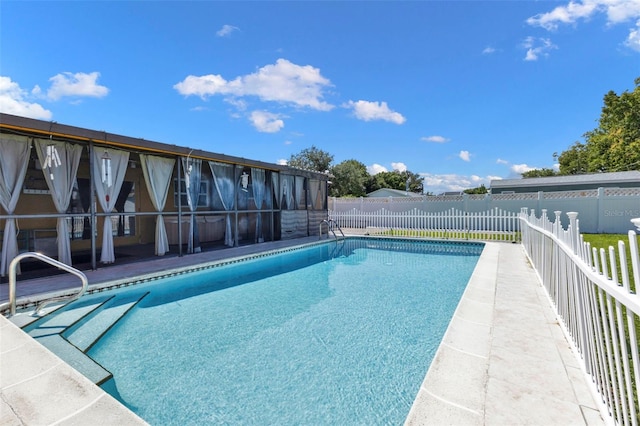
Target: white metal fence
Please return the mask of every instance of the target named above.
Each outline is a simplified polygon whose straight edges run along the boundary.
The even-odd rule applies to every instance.
[[[616,424],[637,426],[640,409],[638,401],[638,389],[640,385],[640,359],[638,341],[638,333],[640,329],[640,297],[637,293],[640,285],[640,259],[636,232],[628,230],[628,241],[631,258],[627,258],[625,241],[619,241],[617,249],[613,247],[597,250],[584,241],[580,233],[576,212],[568,212],[569,224],[565,230],[561,224],[559,211],[554,212],[556,220],[550,221],[545,210],[538,219],[533,211],[523,208],[520,214],[522,225],[522,241],[528,255],[554,305],[565,332],[583,363],[584,369],[612,419]]]
[[[372,234],[383,234],[460,239],[493,240],[502,241],[517,241],[520,235],[518,214],[496,208],[482,212],[467,212],[452,208],[442,212],[429,212],[416,208],[406,211],[391,211],[384,208],[374,211],[366,212],[354,208],[347,211],[337,211],[329,210],[329,218],[334,220],[343,229],[357,230],[361,233]]]

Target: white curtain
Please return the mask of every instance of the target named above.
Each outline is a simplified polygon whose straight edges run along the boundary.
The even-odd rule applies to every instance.
[[[99,147],[95,147],[93,153],[93,175],[98,201],[102,209],[105,213],[109,213],[113,211],[125,176],[129,158],[129,152],[114,149]],[[102,247],[100,261],[103,263],[111,263],[115,262],[115,256],[113,242],[113,228],[110,216],[105,216],[104,221]]]
[[[294,177],[289,175],[280,175],[281,193],[281,197],[283,197],[283,201],[281,203],[281,209],[295,209],[293,187]]]
[[[278,209],[280,208],[280,204],[279,189],[280,191],[279,182],[279,173],[275,172],[271,172],[272,188],[273,193],[272,197],[275,198],[276,203],[275,204],[274,209]]]
[[[77,145],[64,142],[41,139],[35,139],[34,142],[39,162],[56,209],[58,213],[65,213],[68,209],[75,182],[78,167],[83,149],[81,145]],[[58,260],[68,265],[72,264],[68,222],[65,217],[58,217],[57,222],[57,236]]]
[[[213,175],[214,184],[222,202],[224,210],[230,213],[234,208],[235,202],[234,179],[234,166],[230,164],[218,163],[209,161],[209,165]],[[234,246],[234,238],[232,234],[231,218],[231,214],[227,213],[226,221],[225,240],[225,245],[230,246]]]
[[[140,154],[141,165],[147,188],[153,205],[157,212],[163,212],[166,203],[168,192],[175,163],[175,159],[149,155],[144,154]],[[170,250],[164,220],[160,213],[156,219],[155,242],[155,254],[160,257]]]
[[[260,211],[265,200],[266,180],[265,182],[266,172],[264,169],[255,168],[251,167],[252,183],[252,188],[255,204],[258,211],[257,215],[256,224],[255,242],[263,242],[262,225],[262,214]]]
[[[21,192],[25,177],[30,155],[31,144],[28,138],[20,136],[2,134],[0,138],[0,204],[9,215],[13,214]],[[7,273],[9,264],[19,253],[17,239],[17,227],[15,219],[7,219],[5,225],[0,265],[0,275],[4,277]],[[19,274],[20,268],[18,264],[16,271]]]
[[[296,209],[305,209],[306,207],[305,203],[306,203],[305,197],[304,184],[305,178],[301,176],[295,176],[295,189]]]
[[[189,208],[191,212],[188,245],[187,253],[197,253],[201,251],[199,240],[199,236],[195,212],[197,209],[200,192],[201,174],[201,170],[202,160],[190,158],[182,158],[182,164],[184,173],[187,201]]]
[[[309,183],[309,187],[311,202],[311,208],[315,210],[317,209],[321,209],[319,202],[318,197],[321,191],[320,192],[321,181],[315,180],[309,180],[308,183]]]

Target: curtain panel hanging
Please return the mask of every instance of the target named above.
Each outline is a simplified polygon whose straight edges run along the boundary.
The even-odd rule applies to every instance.
[[[260,211],[265,200],[266,184],[265,178],[266,176],[266,170],[252,167],[251,169],[252,183],[252,188],[255,204],[258,211],[257,214],[256,223],[255,242],[263,242],[264,240],[262,230],[262,214]]]
[[[129,158],[129,152],[115,149],[100,147],[95,147],[93,151],[93,177],[98,201],[103,211],[107,214],[113,212],[125,176]],[[115,262],[115,257],[113,241],[113,226],[110,216],[105,216],[103,230],[102,246],[100,260],[103,263],[111,263]]]
[[[0,204],[8,215],[12,215],[16,207],[23,185],[30,156],[31,143],[29,138],[21,136],[1,134],[0,137],[0,169]],[[3,237],[3,242],[0,265],[0,276],[6,276],[10,262],[19,254],[17,239],[17,230],[16,219],[6,219]],[[16,269],[16,273],[21,273],[19,264]]]
[[[144,154],[140,154],[141,164],[146,185],[151,198],[152,203],[157,212],[162,212],[165,207],[172,176],[175,165],[175,159],[149,155]],[[155,240],[155,254],[160,257],[170,250],[164,220],[162,215],[159,213],[156,219]]]
[[[271,172],[272,190],[272,198],[275,199],[275,204],[274,208],[279,210],[281,203],[280,196],[279,173],[275,172]]]
[[[310,197],[310,204],[312,209],[317,210],[321,210],[319,202],[319,195],[321,192],[321,185],[322,181],[316,180],[308,180]]]
[[[56,141],[41,139],[34,139],[35,148],[42,171],[56,209],[58,213],[65,213],[69,206],[83,149],[83,146],[60,141]],[[58,261],[72,266],[68,219],[60,216],[57,220],[57,239]]]
[[[184,175],[187,199],[187,203],[191,212],[190,219],[189,235],[187,253],[196,253],[201,252],[197,222],[195,213],[197,209],[199,200],[201,179],[201,171],[202,159],[187,158],[182,158],[182,166],[184,171]]]
[[[306,209],[305,185],[305,178],[301,176],[295,176],[295,203],[296,201],[295,209],[300,210]]]
[[[291,210],[295,209],[294,196],[293,188],[294,186],[294,176],[288,175],[281,175],[280,177],[281,191],[280,189],[281,199],[281,209],[286,210]]]
[[[229,212],[235,209],[235,196],[234,173],[234,166],[230,164],[220,163],[208,161],[212,173],[215,187],[218,194],[222,202],[224,210]],[[234,246],[234,236],[232,235],[231,214],[227,213],[226,218],[225,241],[225,245],[230,246]]]

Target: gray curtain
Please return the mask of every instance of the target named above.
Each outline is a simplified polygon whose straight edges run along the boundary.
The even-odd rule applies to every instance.
[[[305,190],[304,186],[305,178],[301,176],[295,176],[295,191],[296,209],[300,210],[306,208],[306,203]]]
[[[317,209],[321,209],[320,204],[318,198],[321,191],[321,181],[315,180],[308,180],[309,186],[311,208],[315,210]]]
[[[281,209],[286,210],[288,209],[291,210],[295,209],[293,188],[294,186],[294,176],[288,175],[281,175],[280,178],[281,192],[280,190],[281,198]]]
[[[281,203],[281,202],[279,194],[280,189],[279,182],[279,173],[275,172],[271,172],[272,188],[273,193],[272,197],[275,198],[275,204],[274,208],[279,210]]]
[[[190,158],[182,158],[182,164],[184,172],[187,200],[188,205],[191,212],[188,245],[187,253],[196,253],[201,252],[197,222],[197,218],[194,212],[197,210],[200,192],[201,176],[201,170],[202,160]]]
[[[168,192],[175,163],[175,159],[149,155],[144,154],[140,154],[141,164],[147,188],[153,205],[157,212],[163,212],[166,203]],[[163,216],[159,214],[156,220],[155,243],[155,254],[161,256],[170,250],[165,226]]]
[[[129,152],[120,150],[100,147],[95,147],[93,153],[93,175],[98,201],[102,209],[106,213],[111,213],[115,206],[125,176],[129,158]],[[113,241],[113,227],[110,215],[104,217],[103,237],[100,261],[103,263],[111,263],[115,262],[115,257]]]
[[[21,192],[25,177],[30,155],[31,143],[27,137],[4,134],[0,136],[0,171],[0,205],[9,215],[13,214]],[[0,275],[5,276],[8,271],[9,264],[19,253],[17,239],[17,227],[15,219],[7,219],[5,225],[0,265]],[[18,264],[16,271],[19,274],[20,268]]]
[[[228,212],[234,210],[235,203],[234,166],[229,164],[213,162],[209,161],[209,165],[213,175],[214,184],[222,202],[224,210]],[[234,246],[234,236],[232,235],[231,214],[227,213],[226,218],[225,241],[225,245],[230,246]]]
[[[77,172],[83,149],[81,145],[77,145],[64,142],[41,139],[35,139],[34,142],[39,162],[55,206],[58,213],[63,213],[67,211],[73,190]],[[60,216],[57,220],[57,236],[58,260],[68,265],[72,265],[68,223],[66,218]]]
[[[265,200],[266,180],[265,182],[266,172],[264,169],[255,168],[251,167],[252,183],[252,189],[255,203],[257,210],[255,242],[261,242],[264,240],[262,232],[262,214],[260,211]]]

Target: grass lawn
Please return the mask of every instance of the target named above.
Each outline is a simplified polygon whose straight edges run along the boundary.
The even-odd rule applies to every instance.
[[[631,260],[631,253],[630,251],[628,235],[624,234],[583,234],[584,241],[590,243],[592,248],[597,248],[599,253],[600,248],[604,248],[607,253],[607,260],[608,258],[608,250],[609,246],[613,246],[618,254],[618,241],[622,240],[625,244],[627,267],[631,284],[631,288],[635,291],[635,287],[633,281],[633,274]],[[619,271],[619,260],[617,260],[617,266]],[[622,281],[619,273],[619,280]],[[640,283],[634,283],[637,285]],[[611,271],[609,271],[610,275]]]
[[[635,287],[640,285],[640,283],[635,283],[634,287],[633,276],[631,261],[631,256],[628,235],[622,234],[582,234],[585,241],[590,243],[592,247],[599,249],[604,248],[607,252],[608,257],[608,246],[612,246],[616,249],[616,253],[618,253],[618,241],[622,240],[625,242],[626,256],[628,264],[628,271],[632,290],[635,290]],[[640,336],[640,316],[635,315],[634,319],[636,331],[636,336]],[[634,399],[637,407],[638,396],[637,389],[634,385]],[[628,346],[635,343],[637,346],[638,342],[631,342],[627,341]],[[627,328],[627,324],[625,322],[625,329]],[[619,260],[617,260],[618,266],[619,269]],[[636,414],[640,417],[640,412]],[[621,280],[620,274],[618,279]]]

